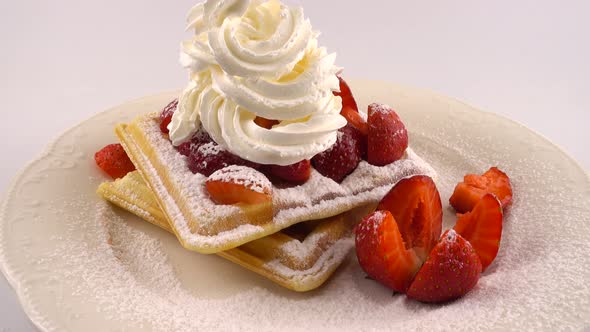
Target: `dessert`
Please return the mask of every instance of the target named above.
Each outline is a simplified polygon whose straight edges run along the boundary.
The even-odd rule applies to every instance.
[[[290,7],[278,1],[239,1],[229,2],[209,0],[192,8],[188,17],[188,29],[194,32],[192,38],[182,43],[181,62],[189,71],[189,83],[182,93],[159,113],[144,114],[130,123],[117,126],[116,133],[127,153],[152,191],[184,248],[204,253],[217,253],[274,233],[300,222],[331,217],[378,201],[392,185],[404,177],[419,174],[434,176],[434,171],[408,147],[407,133],[397,114],[388,106],[376,104],[370,106],[368,121],[360,114],[351,89],[340,75],[341,69],[335,66],[335,55],[318,46],[317,36],[300,8]],[[266,183],[264,193],[231,182],[212,181],[211,177],[229,167],[237,167],[253,181]]]
[[[114,182],[101,185],[98,192],[106,199],[173,233],[185,248],[202,253],[216,253],[291,289],[308,290],[321,284],[340,263],[352,245],[352,227],[359,219],[354,211],[364,211],[373,206],[399,181],[415,175],[430,179],[436,175],[433,169],[409,148],[407,130],[396,112],[389,106],[375,103],[368,106],[368,117],[362,116],[350,88],[335,65],[335,55],[318,46],[317,36],[300,8],[290,7],[278,1],[231,1],[209,0],[192,8],[188,17],[188,28],[194,32],[192,38],[182,43],[181,62],[189,71],[189,82],[178,98],[163,107],[162,111],[140,115],[129,123],[116,125],[115,131],[126,154],[120,158],[138,170]],[[416,251],[423,259],[440,236],[440,225],[432,222],[429,215],[419,220],[425,230],[432,228],[432,234],[416,234]],[[423,213],[436,213],[441,204],[438,198],[438,206],[430,207],[416,201],[400,210],[418,209]],[[431,203],[435,203],[431,184],[415,195],[420,198],[429,197]],[[404,228],[403,232],[413,232],[414,218]],[[407,273],[413,275],[420,266],[414,265]],[[313,281],[301,281],[302,276],[309,276]],[[296,229],[308,229],[303,234]]]
[[[323,220],[303,223],[260,239],[252,241],[241,246],[227,251],[217,253],[218,255],[265,277],[289,289],[302,292],[317,288],[333,273],[346,257],[353,245],[352,235],[352,228],[358,216],[366,213],[368,209],[358,209],[353,211]],[[124,177],[111,182],[106,182],[100,185],[98,192],[102,197],[147,221],[169,232],[173,233],[165,214],[161,211],[153,194],[147,186],[138,172],[131,172]]]

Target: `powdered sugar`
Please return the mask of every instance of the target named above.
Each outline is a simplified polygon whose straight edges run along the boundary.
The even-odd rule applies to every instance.
[[[207,181],[216,181],[229,183],[233,183],[244,186],[258,193],[272,193],[272,184],[265,175],[250,167],[234,165],[229,166],[217,171],[210,175]]]

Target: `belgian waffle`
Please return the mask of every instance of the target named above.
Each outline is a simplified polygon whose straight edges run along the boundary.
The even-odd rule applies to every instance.
[[[235,206],[217,205],[209,198],[204,185],[207,178],[200,174],[192,174],[186,165],[186,158],[173,147],[168,138],[159,128],[159,117],[156,112],[136,117],[130,124],[121,124],[116,127],[116,133],[129,156],[152,191],[163,213],[170,222],[170,227],[185,248],[203,253],[214,253],[230,249],[277,232],[292,225],[306,221],[332,217],[361,206],[377,203],[390,188],[402,178],[419,174],[435,177],[435,171],[408,147],[403,158],[389,165],[381,167],[373,166],[364,161],[360,163],[356,170],[339,184],[312,169],[311,179],[302,185],[294,187],[279,187],[272,185],[272,206],[267,209],[258,210]]]
[[[289,289],[302,292],[311,290],[318,287],[329,278],[346,257],[353,245],[352,234],[351,230],[359,215],[368,212],[369,206],[322,220],[303,222],[271,235],[255,240],[233,249],[217,253],[217,255],[236,263]],[[135,214],[145,220],[169,232],[173,232],[172,228],[164,213],[159,208],[157,200],[138,172],[132,172],[123,178],[112,182],[105,182],[99,186],[98,193],[107,200]]]

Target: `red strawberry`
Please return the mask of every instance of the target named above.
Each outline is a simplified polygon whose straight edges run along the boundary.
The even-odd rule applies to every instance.
[[[352,126],[347,126],[339,130],[337,142],[329,149],[313,157],[311,162],[316,170],[323,175],[332,179],[337,182],[341,182],[346,176],[354,171],[360,162],[363,154],[363,149],[362,142],[359,138],[358,132]]]
[[[106,146],[95,154],[95,161],[98,167],[114,179],[124,177],[128,173],[134,171],[136,168],[121,145],[122,144],[111,144]]]
[[[279,124],[279,121],[275,120],[271,120],[261,117],[256,117],[254,121],[257,125],[263,128],[270,129],[275,125]]]
[[[435,245],[440,235],[442,224],[442,207],[439,195],[434,183],[428,176],[416,176],[400,180],[384,198],[379,205],[376,212],[365,218],[355,229],[357,254],[360,265],[370,277],[399,292],[405,292],[411,283],[427,254]]]
[[[294,183],[304,183],[310,178],[311,174],[311,162],[308,160],[304,160],[302,161],[288,166],[270,165],[268,168],[268,172],[272,175],[286,181]]]
[[[491,194],[485,194],[475,206],[472,211],[460,216],[453,229],[464,238],[469,241],[477,253],[481,261],[482,267],[482,271],[486,269],[495,258],[498,252],[502,233],[502,222],[503,216],[501,204],[495,196]]]
[[[346,82],[341,76],[337,76],[339,80],[339,82],[340,92],[334,92],[334,95],[339,96],[342,98],[342,103],[343,109],[345,108],[349,108],[358,113],[358,107],[351,90],[349,86]]]
[[[334,95],[342,97],[342,109],[340,113],[343,117],[347,119],[348,123],[360,131],[365,137],[368,133],[368,128],[367,124],[365,120],[359,113],[357,104],[353,96],[350,88],[346,82],[341,78],[343,77],[338,76],[339,81],[340,85],[340,92],[334,92]]]
[[[355,228],[355,232],[356,236],[355,240],[357,257],[360,265],[367,274],[373,279],[394,290],[401,292],[405,292],[423,262],[413,249],[407,247],[404,242],[403,236],[400,231],[394,218],[389,211],[376,211],[363,219]]]
[[[178,104],[178,99],[175,99],[167,105],[162,111],[160,115],[160,128],[162,132],[163,133],[167,134],[169,133],[168,126],[171,121],[173,115],[177,108]]]
[[[358,112],[349,107],[343,107],[340,113],[347,121],[351,125],[364,135],[368,135],[368,131],[369,131],[367,123]]]
[[[249,167],[241,166],[229,166],[212,174],[206,182],[206,188],[214,201],[219,204],[235,204],[239,203],[254,204],[268,203],[272,201],[272,186],[269,180],[261,173]]]
[[[197,149],[201,146],[205,144],[213,142],[213,141],[207,132],[205,132],[202,127],[193,137],[192,139],[179,145],[175,148],[184,156],[189,156],[192,151]]]
[[[418,175],[409,178],[405,178],[399,181],[385,197],[380,202],[377,209],[390,211],[397,223],[407,248],[411,248],[417,252],[420,257],[424,258],[436,243],[441,233],[442,225],[442,205],[439,193],[434,182],[429,176]]]
[[[368,162],[373,165],[382,166],[389,164],[401,158],[408,146],[408,135],[405,127],[401,120],[394,110],[386,105],[373,103],[368,107]]]
[[[216,171],[232,165],[240,165],[257,168],[260,166],[256,164],[243,159],[231,153],[214,142],[210,142],[192,149],[188,157],[188,168],[194,173],[198,173],[209,176]]]
[[[424,264],[416,275],[414,280],[408,290],[407,296],[422,302],[443,302],[459,298],[468,292],[477,284],[482,270],[482,266],[479,258],[472,246],[460,235],[453,230],[448,230],[443,235],[438,243],[431,252]]]
[[[482,175],[469,174],[464,177],[464,182],[460,182],[456,187],[453,194],[450,199],[450,203],[458,212],[463,213],[471,211],[474,207],[485,194],[490,193],[494,194],[500,201],[503,209],[512,203],[512,189],[509,177],[503,172],[496,167],[492,167]]]

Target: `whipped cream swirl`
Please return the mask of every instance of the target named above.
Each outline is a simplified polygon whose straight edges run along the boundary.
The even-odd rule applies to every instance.
[[[338,129],[346,125],[346,120],[340,115],[341,99],[332,94],[340,89],[336,75],[340,69],[335,66],[335,54],[328,54],[325,48],[318,47],[317,36],[300,8],[292,8],[277,1],[243,0],[209,0],[192,8],[188,16],[188,29],[194,30],[195,34],[192,39],[182,43],[181,62],[190,72],[190,82],[179,98],[179,106],[169,126],[171,139],[176,146],[190,139],[202,125],[215,141],[233,153],[245,159],[262,164],[289,165],[311,157],[329,148],[336,142]],[[257,117],[275,120],[279,123],[268,129],[261,127],[254,122]]]

